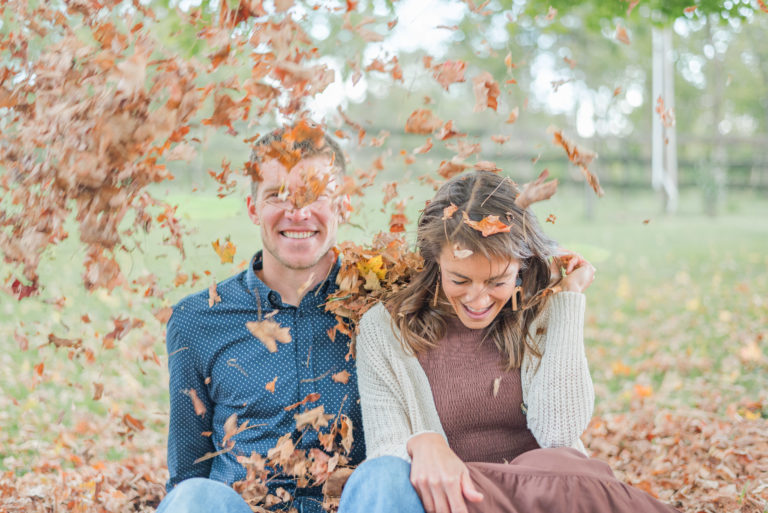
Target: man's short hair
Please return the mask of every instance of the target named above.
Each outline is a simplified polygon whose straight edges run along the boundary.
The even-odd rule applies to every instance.
[[[246,168],[251,176],[251,195],[255,198],[258,190],[259,176],[258,165],[270,159],[278,159],[289,169],[299,161],[319,155],[328,155],[332,160],[332,164],[338,175],[342,175],[346,173],[345,157],[339,144],[329,136],[325,132],[320,126],[302,120],[296,124],[276,129],[260,137],[252,146],[252,152]]]

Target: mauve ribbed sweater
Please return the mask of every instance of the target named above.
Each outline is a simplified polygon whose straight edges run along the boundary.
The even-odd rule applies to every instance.
[[[491,339],[482,340],[486,331],[468,329],[456,319],[449,323],[446,335],[436,348],[420,355],[418,359],[429,381],[438,414],[451,448],[464,461],[499,463],[512,460],[521,453],[540,447],[528,428],[522,406],[522,388],[519,369],[505,371],[502,355]],[[498,379],[498,393],[494,396],[494,383]]]

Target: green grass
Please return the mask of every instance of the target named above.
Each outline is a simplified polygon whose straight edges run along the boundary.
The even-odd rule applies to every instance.
[[[589,360],[598,396],[598,412],[623,410],[633,401],[652,400],[666,408],[702,408],[724,414],[767,415],[768,377],[768,200],[752,192],[732,193],[725,213],[715,218],[702,216],[699,197],[694,191],[683,195],[677,216],[659,215],[658,200],[648,191],[609,191],[605,198],[592,200],[593,218],[585,217],[585,192],[580,188],[561,187],[554,199],[535,206],[541,221],[553,213],[557,222],[543,224],[547,232],[567,248],[579,251],[598,268],[596,280],[589,290],[585,335]],[[0,469],[24,472],[45,458],[55,459],[63,454],[85,454],[94,459],[118,459],[127,452],[164,444],[167,415],[167,379],[163,327],[151,314],[156,309],[173,304],[185,295],[237,272],[259,247],[258,232],[247,217],[241,196],[216,199],[211,193],[169,194],[164,199],[178,206],[177,215],[192,232],[186,237],[186,261],[175,248],[163,244],[163,234],[158,230],[140,236],[118,255],[135,294],[120,288],[89,293],[82,288],[82,250],[74,236],[45,254],[40,268],[41,282],[45,287],[40,297],[17,301],[4,294],[0,299],[0,338],[4,343],[0,364],[5,371],[0,398]],[[381,211],[381,192],[373,191],[365,201],[365,209],[354,216],[355,225],[342,227],[339,238],[365,242],[385,226],[392,210],[390,205]],[[113,328],[113,319],[137,317],[146,325],[129,333],[111,349],[102,348],[103,336]],[[400,189],[400,198],[413,196],[406,211],[412,222],[432,189],[405,185]],[[233,264],[221,264],[210,243],[228,236],[238,248]],[[56,349],[46,341],[49,333],[82,341],[82,350]],[[127,413],[145,422],[147,429],[128,438],[120,418]],[[143,298],[144,284],[131,284],[134,279],[155,275],[157,295]],[[93,401],[93,382],[104,383],[104,397]],[[185,284],[175,287],[172,282],[180,271],[191,277]],[[28,350],[22,351],[14,335],[28,337]],[[0,263],[0,274],[7,276],[11,269]],[[34,367],[42,362],[45,366],[40,377]],[[88,359],[86,349],[93,352],[93,362]],[[87,312],[90,323],[80,317]]]

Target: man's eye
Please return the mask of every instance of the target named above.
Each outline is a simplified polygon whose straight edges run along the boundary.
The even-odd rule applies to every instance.
[[[500,287],[505,285],[508,283],[504,282],[498,282],[494,285],[497,287]]]

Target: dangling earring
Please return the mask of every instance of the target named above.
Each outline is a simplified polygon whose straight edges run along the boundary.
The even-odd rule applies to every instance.
[[[432,308],[437,307],[438,299],[440,284],[440,276],[438,275],[434,292],[432,303]]]
[[[516,285],[513,290],[512,301],[512,310],[517,312],[519,308],[518,303],[518,293],[520,297],[520,306],[523,300],[523,294],[522,279],[519,275],[516,280]]]

